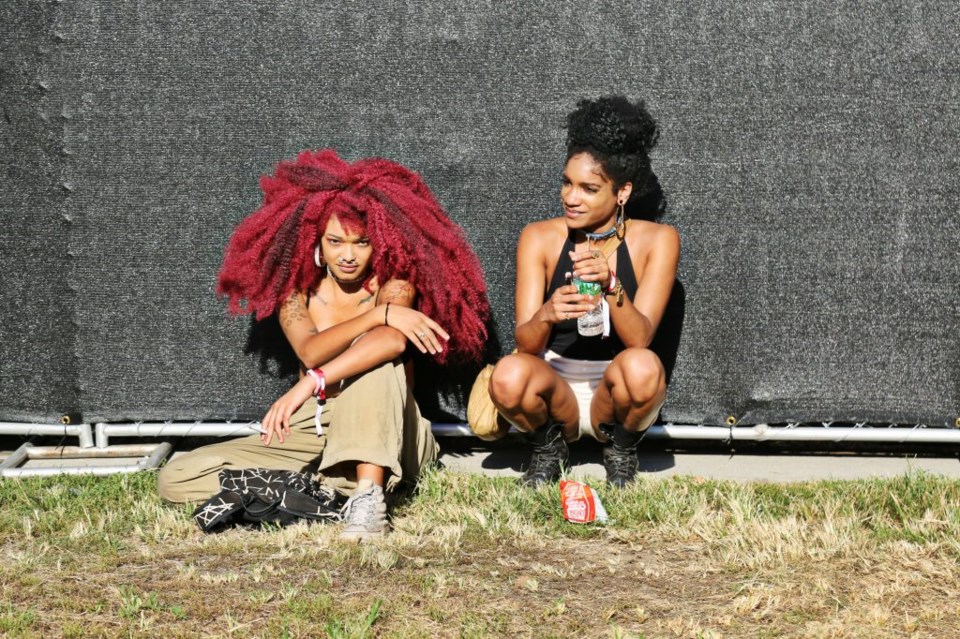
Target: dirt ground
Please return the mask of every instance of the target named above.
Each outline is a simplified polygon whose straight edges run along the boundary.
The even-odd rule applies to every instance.
[[[925,578],[911,585],[911,569],[821,558],[768,574],[719,568],[711,555],[698,545],[616,539],[552,539],[524,548],[504,543],[462,544],[456,549],[427,544],[405,544],[401,539],[360,547],[327,542],[307,532],[284,535],[276,549],[264,544],[261,532],[232,533],[228,543],[177,543],[108,554],[63,556],[49,565],[38,558],[37,570],[15,575],[4,573],[3,600],[15,608],[33,607],[38,617],[21,636],[232,636],[621,637],[960,637],[960,606],[956,603],[957,583],[950,565],[941,565],[948,585],[932,593]],[[891,577],[888,587],[869,577],[879,568]],[[43,559],[52,560],[57,551],[50,547]],[[374,607],[376,618],[366,624]]]

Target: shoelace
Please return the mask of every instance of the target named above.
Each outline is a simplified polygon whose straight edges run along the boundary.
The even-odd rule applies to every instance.
[[[610,448],[614,454],[607,457],[611,461],[610,465],[619,468],[622,466],[626,467],[632,464],[637,455],[637,449],[635,446],[629,447],[618,446],[615,444],[611,444]]]
[[[631,470],[634,465],[634,459],[636,455],[636,447],[630,448],[621,447],[616,444],[612,444],[612,454],[607,456],[605,460],[609,460],[609,465],[612,469],[617,471],[626,470]]]
[[[354,496],[344,506],[340,516],[341,521],[348,521],[352,516],[355,511],[358,519],[365,522],[371,521],[374,517],[376,509],[375,506],[375,492],[371,490]]]
[[[534,446],[531,462],[531,472],[537,472],[556,463],[561,462],[563,457],[562,452],[552,441],[541,446]]]

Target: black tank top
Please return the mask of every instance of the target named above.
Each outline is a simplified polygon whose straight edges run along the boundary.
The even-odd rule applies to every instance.
[[[626,347],[611,325],[610,337],[604,339],[601,335],[586,337],[579,335],[577,328],[577,319],[571,319],[554,324],[547,344],[547,350],[551,350],[564,357],[575,359],[600,361],[610,360]],[[638,286],[626,242],[621,242],[616,251],[616,264],[615,271],[625,294],[625,303],[630,303],[635,297]],[[548,300],[556,289],[567,284],[565,274],[574,270],[569,254],[576,246],[569,234],[563,246],[549,286],[545,294],[544,301]]]

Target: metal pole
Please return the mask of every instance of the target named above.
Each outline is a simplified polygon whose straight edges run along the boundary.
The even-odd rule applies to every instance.
[[[652,426],[646,437],[653,439],[678,440],[826,442],[845,443],[895,443],[908,444],[929,443],[960,444],[960,429],[920,426],[906,427],[772,426],[765,424],[750,426],[704,426],[667,423]],[[234,437],[260,433],[260,422],[162,422],[96,423],[96,448],[107,448],[111,436],[139,437],[198,436]],[[90,424],[67,425],[0,422],[0,434],[70,436],[77,436],[81,447],[86,448],[94,445],[94,438]],[[432,425],[433,433],[438,436],[451,437],[472,436],[471,431],[466,423],[438,423]]]
[[[733,441],[769,441],[882,443],[899,443],[908,444],[931,443],[960,444],[960,430],[944,428],[896,427],[881,428],[877,427],[772,427],[766,424],[761,424],[750,427],[737,427],[726,430],[733,433]]]
[[[43,424],[20,422],[0,422],[0,435],[47,436],[73,436],[78,437],[80,446],[86,448],[94,445],[91,425],[86,423],[78,424]]]
[[[76,475],[92,475],[101,476],[119,473],[130,473],[157,468],[162,461],[171,453],[172,445],[166,441],[158,444],[143,444],[121,445],[104,448],[59,447],[53,446],[36,447],[29,444],[24,444],[0,465],[0,477],[43,477],[63,474]],[[33,460],[62,460],[125,459],[140,458],[137,462],[108,465],[72,465],[44,466],[21,468],[20,464]]]
[[[109,438],[113,436],[140,437],[189,436],[204,437],[214,436],[223,437],[234,437],[261,433],[259,422],[234,423],[228,422],[177,422],[151,423],[135,422],[133,423],[99,423],[95,424],[96,434],[96,447],[105,449],[109,444]]]

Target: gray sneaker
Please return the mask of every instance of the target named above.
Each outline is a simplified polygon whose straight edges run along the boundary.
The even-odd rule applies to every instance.
[[[340,539],[347,540],[360,541],[364,539],[383,536],[389,529],[387,518],[387,509],[383,489],[379,486],[375,485],[363,491],[355,493],[344,505],[342,511],[342,516],[345,526],[340,535]]]

